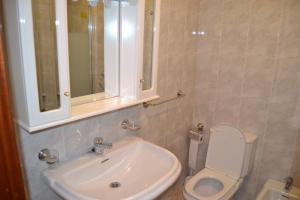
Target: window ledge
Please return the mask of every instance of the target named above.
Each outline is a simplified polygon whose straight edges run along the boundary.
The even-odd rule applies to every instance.
[[[116,97],[99,101],[78,105],[72,106],[70,118],[65,119],[37,126],[32,127],[26,126],[23,122],[19,121],[17,123],[24,129],[30,133],[34,133],[40,131],[57,126],[63,125],[69,123],[77,121],[91,117],[103,114],[114,111],[133,106],[140,104],[144,102],[154,100],[159,98],[159,96],[157,95],[152,97],[144,99],[138,100],[134,100],[118,97]]]

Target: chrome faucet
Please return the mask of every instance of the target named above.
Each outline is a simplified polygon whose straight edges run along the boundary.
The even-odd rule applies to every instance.
[[[286,192],[289,192],[293,184],[293,178],[289,176],[290,177],[286,177],[285,180],[285,187],[284,188]]]
[[[97,137],[95,138],[94,139],[94,146],[91,150],[91,152],[93,152],[99,155],[103,155],[105,149],[107,149],[112,148],[113,144],[111,143],[106,143],[102,142],[104,141],[102,137]]]
[[[128,130],[134,132],[135,132],[141,129],[141,127],[137,125],[133,122],[128,120],[129,119],[126,119],[122,121],[121,125],[122,129]]]
[[[39,160],[44,161],[48,164],[49,167],[56,167],[58,165],[59,161],[59,153],[58,151],[53,149],[48,149],[46,148],[39,151],[38,156]]]

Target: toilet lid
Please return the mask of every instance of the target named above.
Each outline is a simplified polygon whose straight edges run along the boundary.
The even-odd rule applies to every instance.
[[[244,155],[246,144],[245,136],[240,130],[229,126],[224,125],[214,126],[216,127],[211,128],[211,135],[209,143],[207,156],[206,161],[206,168],[212,169],[216,171],[222,172],[224,174],[237,179],[240,178],[242,170],[243,165]]]

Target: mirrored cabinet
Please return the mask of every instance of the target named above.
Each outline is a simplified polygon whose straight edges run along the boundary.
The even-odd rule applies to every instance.
[[[141,103],[147,100],[158,98],[156,93],[160,6],[160,0],[4,0],[8,54],[14,103],[16,112],[16,121],[29,132],[33,132],[47,128]]]

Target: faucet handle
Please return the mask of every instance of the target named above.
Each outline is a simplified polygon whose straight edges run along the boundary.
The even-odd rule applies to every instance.
[[[39,160],[44,161],[50,166],[52,165],[54,166],[58,164],[59,160],[59,152],[56,150],[51,150],[46,148],[39,151],[38,156]]]
[[[94,144],[95,146],[103,144],[103,138],[101,137],[95,137],[94,140]]]
[[[284,179],[285,181],[285,187],[284,188],[287,193],[291,188],[293,184],[293,180],[294,181],[292,177],[290,176],[289,176]]]
[[[101,154],[99,155],[103,154],[105,149],[107,149],[112,148],[113,144],[111,143],[104,143],[104,141],[102,137],[98,137],[94,138],[94,148],[93,146],[90,152],[93,152],[97,154]]]
[[[135,132],[141,129],[141,127],[137,125],[133,122],[132,122],[127,119],[126,119],[122,121],[121,126],[122,128],[126,130],[127,128],[127,130]]]
[[[196,127],[198,131],[202,132],[204,130],[204,126],[203,123],[198,123]]]
[[[288,183],[292,183],[293,181],[293,177],[289,176],[283,179]]]

